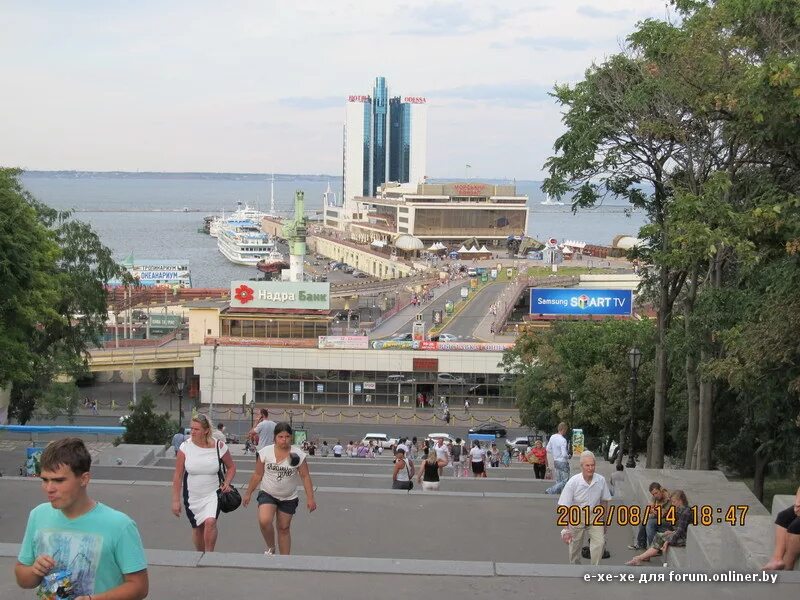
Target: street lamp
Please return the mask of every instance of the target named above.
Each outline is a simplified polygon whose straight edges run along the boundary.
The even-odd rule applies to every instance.
[[[570,407],[569,430],[570,431],[569,438],[569,442],[568,455],[572,458],[573,450],[573,436],[572,432],[574,428],[574,406],[576,398],[576,393],[574,390],[570,390],[569,394],[570,396]]]
[[[636,399],[636,395],[638,379],[638,370],[640,365],[642,354],[638,348],[634,347],[628,351],[629,364],[631,369],[631,382],[632,388],[630,414],[629,435],[629,456],[626,465],[627,468],[635,468],[636,464],[634,457],[634,414]],[[621,451],[620,453],[620,463],[621,461]]]
[[[182,402],[184,390],[185,383],[183,379],[179,379],[177,382],[177,391],[179,406],[179,426],[183,432],[183,418],[184,416],[182,406]]]

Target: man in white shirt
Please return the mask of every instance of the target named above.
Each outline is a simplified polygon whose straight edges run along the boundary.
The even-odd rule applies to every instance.
[[[261,415],[259,422],[249,433],[250,437],[257,435],[258,439],[257,452],[263,448],[274,443],[274,432],[276,425],[276,423],[268,418],[268,409],[264,408],[259,410]]]
[[[451,461],[451,457],[449,449],[444,443],[444,438],[438,438],[433,450],[436,452],[437,460],[444,460],[448,466]],[[443,471],[443,467],[439,467],[439,475],[441,476]]]
[[[563,422],[558,424],[558,433],[553,434],[548,441],[546,448],[547,452],[547,456],[552,458],[556,483],[544,492],[548,494],[560,494],[570,476],[569,456],[568,453],[567,441],[564,435],[567,430],[567,425]]]
[[[407,440],[407,438],[400,438],[399,442],[395,448],[395,452],[402,450],[407,456],[409,453],[409,448]]]
[[[343,448],[340,442],[338,440],[335,445],[334,445],[332,449],[334,457],[341,457],[343,452]]]
[[[579,511],[572,510],[567,512],[571,535],[569,542],[569,559],[571,564],[580,564],[584,537],[588,533],[590,544],[591,564],[598,565],[603,554],[605,543],[605,520],[611,495],[605,477],[595,473],[596,463],[594,453],[585,450],[580,457],[581,472],[568,480],[559,498],[558,505],[568,507],[580,507]],[[594,509],[599,506],[603,509]]]
[[[212,433],[212,437],[217,441],[225,443],[226,441],[225,427],[223,423],[218,423],[216,429]]]

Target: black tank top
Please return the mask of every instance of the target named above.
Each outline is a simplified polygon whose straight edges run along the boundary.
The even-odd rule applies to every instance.
[[[423,462],[424,466],[423,481],[430,482],[439,482],[438,463],[436,462],[431,464],[427,460]]]

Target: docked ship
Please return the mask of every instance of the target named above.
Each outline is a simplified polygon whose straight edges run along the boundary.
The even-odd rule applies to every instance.
[[[274,243],[262,229],[260,223],[249,219],[239,220],[228,218],[219,226],[217,238],[219,251],[230,261],[236,264],[247,265],[257,265],[259,261],[268,256],[274,249]]]
[[[231,214],[227,216],[223,212],[222,216],[212,219],[208,225],[208,232],[211,237],[217,238],[221,227],[228,221],[240,221],[251,220],[258,223],[269,214],[258,210],[241,201],[237,201],[237,209]]]
[[[271,250],[268,255],[258,262],[257,265],[258,270],[264,273],[279,273],[284,269],[289,269],[289,262],[283,254],[276,250]]]

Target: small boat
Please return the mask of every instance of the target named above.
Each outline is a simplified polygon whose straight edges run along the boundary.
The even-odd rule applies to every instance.
[[[545,200],[540,202],[541,205],[550,206],[563,206],[565,202],[558,201],[553,199],[552,197],[548,196]]]
[[[283,255],[278,250],[273,250],[264,258],[257,263],[257,268],[264,273],[277,273],[284,269],[289,268],[289,263]]]

